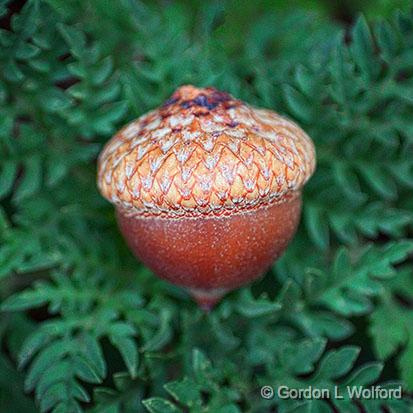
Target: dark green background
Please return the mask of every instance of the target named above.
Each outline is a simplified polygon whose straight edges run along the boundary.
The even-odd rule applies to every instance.
[[[411,411],[413,383],[413,62],[413,17],[410,1],[185,1],[33,0],[26,2],[0,0],[0,412],[93,412],[97,413],[176,412],[206,413],[273,412],[407,413]],[[210,314],[202,313],[184,290],[160,280],[134,258],[118,232],[113,207],[99,195],[96,186],[96,159],[104,144],[125,123],[162,104],[178,86],[189,83],[199,86],[214,86],[255,105],[275,110],[297,121],[312,138],[317,149],[317,170],[305,188],[303,214],[298,232],[282,258],[259,281],[227,295]],[[346,384],[404,386],[403,401],[309,401],[305,402],[260,398],[260,386],[329,387]]]

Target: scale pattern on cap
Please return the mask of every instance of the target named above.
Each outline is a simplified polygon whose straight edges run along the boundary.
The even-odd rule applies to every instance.
[[[212,88],[199,89],[192,86],[183,86],[177,90],[163,106],[142,116],[119,131],[106,145],[99,158],[98,175],[98,185],[103,196],[127,212],[146,215],[189,216],[203,214],[223,214],[237,210],[249,209],[264,204],[281,201],[299,191],[315,170],[315,153],[311,139],[294,123],[269,110],[253,108],[225,93]]]

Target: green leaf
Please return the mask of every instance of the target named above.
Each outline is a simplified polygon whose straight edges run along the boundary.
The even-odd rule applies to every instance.
[[[370,315],[371,321],[370,331],[374,339],[376,353],[380,358],[385,359],[395,352],[399,345],[405,342],[407,338],[406,332],[402,323],[396,322],[393,320],[397,320],[400,315],[398,311],[393,306],[387,305],[386,306],[382,305],[375,309],[375,311]]]
[[[38,329],[28,336],[27,340],[23,344],[19,353],[18,360],[18,364],[19,368],[23,368],[37,351],[46,345],[52,338],[51,334],[47,331],[43,329]]]
[[[352,31],[352,43],[351,48],[355,61],[360,68],[366,80],[372,80],[378,75],[378,66],[375,60],[373,42],[371,34],[365,18],[362,15],[357,21]]]
[[[9,297],[3,302],[1,307],[2,311],[23,311],[32,308],[38,307],[44,305],[49,301],[47,296],[40,294],[37,290],[29,291],[31,290],[21,292]]]
[[[112,344],[119,350],[131,376],[133,378],[137,377],[138,359],[138,350],[134,339],[123,336],[116,335],[112,335],[111,340]]]
[[[68,360],[63,362],[57,363],[49,367],[41,377],[37,386],[36,387],[36,399],[41,400],[45,392],[53,385],[59,382],[64,382],[70,376],[72,367],[71,363]]]
[[[79,339],[79,343],[80,345],[79,349],[86,360],[93,365],[93,367],[96,371],[99,377],[106,377],[106,363],[104,359],[102,350],[100,345],[97,339],[89,334],[83,334]]]
[[[262,297],[258,299],[254,299],[251,293],[251,289],[243,289],[241,293],[240,299],[237,307],[237,311],[244,316],[252,318],[256,317],[272,315],[277,313],[281,308],[281,304],[277,302],[271,302],[267,297]]]
[[[351,274],[351,266],[350,259],[348,255],[347,250],[342,246],[337,252],[334,260],[332,270],[333,282],[341,282]]]
[[[350,165],[346,162],[341,161],[337,161],[332,165],[335,178],[338,184],[343,190],[348,197],[356,202],[362,202],[365,198],[364,194],[361,191],[360,184],[356,174],[355,174]]]
[[[179,409],[167,400],[157,397],[152,397],[154,398],[147,399],[142,402],[146,408],[150,413],[172,413],[181,412],[181,410]]]
[[[71,51],[75,57],[82,57],[85,50],[86,43],[86,39],[84,33],[72,27],[67,26],[63,24],[58,24],[58,28],[66,42],[67,42],[71,49]]]
[[[379,165],[371,164],[363,164],[359,166],[359,172],[365,179],[372,189],[382,196],[387,199],[394,199],[397,195],[397,191],[396,187],[394,183],[388,175],[381,169]]]
[[[406,385],[409,390],[413,389],[413,375],[411,367],[413,358],[413,350],[412,335],[410,335],[410,338],[406,347],[403,352],[403,353],[399,359],[398,365],[401,371],[401,378]]]
[[[326,249],[329,243],[329,233],[327,223],[325,218],[323,215],[323,211],[320,207],[313,205],[308,205],[305,210],[305,215],[306,225],[310,235],[315,244],[321,249]]]
[[[344,375],[350,371],[354,364],[360,352],[360,348],[353,346],[348,346],[335,350],[329,351],[321,361],[320,366],[318,370],[318,375],[323,377],[336,379]]]
[[[80,379],[89,383],[100,383],[102,380],[102,378],[94,368],[93,365],[86,360],[79,356],[75,355],[72,360],[74,370],[76,374]]]
[[[14,202],[20,202],[24,199],[32,195],[39,190],[41,183],[41,176],[42,172],[41,163],[40,157],[34,156],[36,157],[29,158],[25,163],[24,174],[22,179],[19,183],[18,187],[14,195]]]
[[[160,325],[158,330],[145,344],[142,349],[142,351],[157,351],[160,349],[170,340],[172,332],[169,323],[169,318],[170,316],[168,312],[164,311],[161,315]]]
[[[203,352],[198,349],[194,349],[192,355],[192,363],[194,372],[197,376],[201,377],[205,377],[206,374],[210,373],[212,366],[209,360],[205,355]]]
[[[11,189],[17,174],[17,165],[15,162],[11,161],[7,161],[2,164],[2,166],[0,174],[0,198],[8,194],[8,193]]]
[[[286,352],[284,356],[288,362],[289,366],[293,369],[294,373],[299,374],[305,374],[311,372],[314,368],[314,364],[319,358],[323,352],[326,344],[326,340],[320,338],[316,339],[310,339],[302,340],[299,345],[295,347],[290,349],[286,349]]]
[[[356,370],[349,378],[345,383],[346,386],[365,386],[370,385],[376,382],[380,375],[383,369],[383,364],[376,362],[372,362],[361,367]]]
[[[167,383],[164,387],[169,394],[177,401],[188,407],[192,407],[201,402],[200,393],[200,389],[198,385],[191,380],[186,377],[182,380],[179,380]]]
[[[70,344],[63,340],[57,340],[52,343],[44,347],[40,353],[35,357],[29,369],[25,382],[25,388],[27,392],[33,390],[46,370],[54,363],[61,359],[64,355],[68,353]]]
[[[294,115],[301,119],[305,121],[309,121],[313,118],[313,113],[311,104],[304,95],[303,95],[298,91],[289,85],[285,85],[283,89],[285,99],[288,106]]]
[[[377,40],[383,56],[388,63],[391,63],[393,58],[397,52],[397,39],[395,33],[390,25],[387,21],[383,21],[378,24],[377,29]]]

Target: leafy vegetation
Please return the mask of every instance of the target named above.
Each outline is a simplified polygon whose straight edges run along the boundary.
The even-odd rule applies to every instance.
[[[0,411],[33,412],[202,412],[225,413],[248,412],[377,412],[386,407],[387,411],[404,413],[413,407],[413,237],[413,16],[403,2],[394,2],[406,11],[394,12],[386,1],[364,3],[368,20],[361,16],[350,26],[331,18],[330,6],[320,2],[298,2],[295,8],[263,2],[253,9],[250,2],[152,2],[95,0],[90,2],[31,0],[22,5],[0,0],[0,236],[1,352],[0,361]],[[212,85],[256,105],[272,108],[297,120],[312,137],[317,147],[318,169],[305,189],[303,217],[298,233],[285,254],[262,280],[229,295],[208,315],[199,310],[185,292],[158,279],[134,259],[117,230],[112,207],[98,195],[95,182],[97,155],[102,146],[123,123],[162,103],[177,86],[184,84]],[[360,385],[404,386],[404,400],[307,400],[263,399],[260,394],[261,385],[342,388],[350,383]],[[378,18],[381,9],[388,16]]]

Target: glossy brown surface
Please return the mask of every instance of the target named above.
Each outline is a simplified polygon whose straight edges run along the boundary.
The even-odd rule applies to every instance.
[[[286,201],[227,216],[213,217],[184,217],[175,219],[156,217],[128,216],[118,209],[118,218],[121,230],[133,252],[158,276],[171,282],[189,289],[201,305],[210,306],[226,292],[253,280],[262,275],[275,259],[281,255],[295,232],[300,216],[301,199],[298,194]]]

